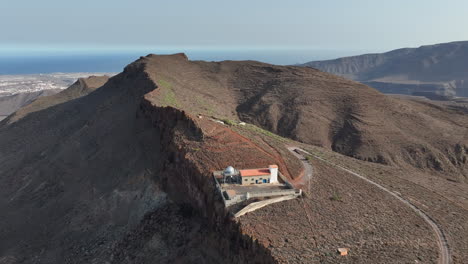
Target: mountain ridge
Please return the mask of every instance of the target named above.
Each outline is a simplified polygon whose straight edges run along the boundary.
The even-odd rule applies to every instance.
[[[168,57],[151,55],[145,58],[149,71],[159,73],[151,78],[161,88],[145,96],[149,99],[153,98],[159,103],[185,109],[190,112],[200,113],[211,116],[214,112],[218,118],[238,120],[253,124],[283,136],[306,143],[321,146],[359,159],[387,164],[411,165],[419,168],[438,169],[446,171],[461,171],[464,179],[467,174],[467,167],[457,162],[457,145],[467,148],[466,127],[467,120],[463,113],[452,109],[418,101],[388,97],[369,87],[349,80],[316,70],[290,66],[276,66],[257,62],[243,61],[210,62],[190,61],[184,56]],[[429,123],[437,124],[437,129],[427,127]],[[452,127],[450,134],[442,136],[446,132],[448,127]],[[395,146],[386,142],[399,142]],[[202,100],[207,97],[208,104]],[[413,156],[414,151],[421,154]]]
[[[468,78],[466,58],[468,58],[468,41],[458,41],[454,42],[430,45],[426,45],[416,48],[406,48],[394,50],[388,52],[367,54],[340,58],[332,60],[320,61],[315,61],[302,64],[302,66],[312,67],[367,84],[386,93],[399,93],[412,95],[417,92],[430,92],[434,94],[448,96],[457,96],[468,97],[468,89],[467,82]]]

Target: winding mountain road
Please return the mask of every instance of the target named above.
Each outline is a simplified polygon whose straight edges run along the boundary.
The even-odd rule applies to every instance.
[[[309,179],[309,185],[312,174],[312,167],[307,161],[304,155],[299,154],[296,151],[302,152],[317,159],[333,166],[337,168],[345,171],[375,186],[385,192],[391,195],[410,208],[415,212],[422,217],[425,222],[429,224],[432,228],[437,237],[438,241],[437,241],[440,253],[439,255],[438,264],[452,264],[452,259],[449,246],[446,237],[444,233],[437,223],[428,215],[414,205],[397,194],[393,192],[381,185],[361,175],[350,170],[340,166],[332,163],[322,158],[308,152],[302,149],[295,147],[288,147],[288,150],[301,160],[304,165],[305,173]]]

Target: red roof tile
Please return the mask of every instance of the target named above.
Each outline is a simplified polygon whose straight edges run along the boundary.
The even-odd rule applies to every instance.
[[[270,173],[269,169],[247,169],[245,170],[239,170],[241,177],[261,176],[270,175]]]

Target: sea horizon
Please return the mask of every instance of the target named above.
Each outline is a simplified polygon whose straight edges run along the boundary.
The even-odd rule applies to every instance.
[[[292,65],[304,63],[311,61],[333,59],[346,56],[360,55],[367,51],[349,50],[300,49],[263,49],[259,48],[243,49],[191,49],[175,48],[173,49],[153,49],[131,50],[120,51],[116,50],[75,50],[55,52],[35,50],[4,50],[0,49],[0,75],[40,74],[63,73],[86,72],[121,72],[125,66],[141,57],[150,54],[165,54],[184,53],[192,60],[216,61],[231,60],[254,60],[272,64],[283,65]]]

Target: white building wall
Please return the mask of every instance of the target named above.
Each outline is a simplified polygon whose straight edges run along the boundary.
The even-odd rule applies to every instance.
[[[270,183],[277,183],[278,181],[278,168],[279,167],[270,165],[269,168],[271,176],[270,177]]]

